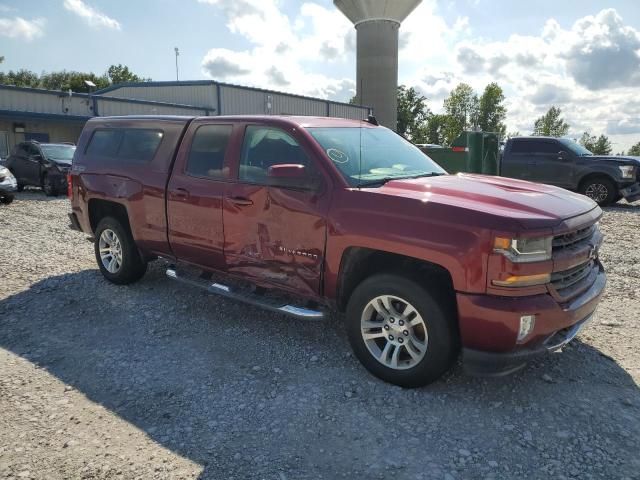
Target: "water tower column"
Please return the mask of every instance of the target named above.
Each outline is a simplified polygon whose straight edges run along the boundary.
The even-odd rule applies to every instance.
[[[401,22],[420,4],[422,0],[334,0],[334,4],[355,26],[357,33],[357,73],[356,77],[357,103],[372,107],[379,123],[396,131],[397,120],[398,39]]]

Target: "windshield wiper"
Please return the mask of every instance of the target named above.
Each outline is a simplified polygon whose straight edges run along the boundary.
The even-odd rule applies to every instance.
[[[410,176],[385,177],[378,179],[360,183],[356,186],[360,188],[364,187],[381,186],[392,180],[398,180],[415,179],[419,178],[437,176],[444,175],[444,173],[438,172],[431,172]]]

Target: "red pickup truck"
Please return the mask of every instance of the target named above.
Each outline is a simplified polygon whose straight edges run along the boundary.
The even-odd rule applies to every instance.
[[[87,122],[80,138],[68,183],[72,207],[71,226],[88,234],[94,241],[97,263],[106,280],[125,285],[143,277],[149,261],[164,257],[168,262],[167,276],[220,295],[304,319],[322,319],[329,310],[343,311],[349,340],[357,357],[372,374],[400,386],[413,387],[432,382],[448,370],[462,351],[463,364],[470,373],[488,375],[505,374],[521,368],[529,359],[563,347],[592,318],[607,281],[597,255],[603,238],[597,226],[602,210],[590,199],[558,188],[506,178],[464,174],[449,175],[409,142],[375,122],[328,118],[263,116],[201,117],[100,117]]]

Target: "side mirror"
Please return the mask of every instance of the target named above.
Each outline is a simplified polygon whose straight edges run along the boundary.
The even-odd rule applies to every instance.
[[[32,159],[36,161],[43,161],[43,159],[42,155],[38,154],[35,154],[31,156],[31,160]]]

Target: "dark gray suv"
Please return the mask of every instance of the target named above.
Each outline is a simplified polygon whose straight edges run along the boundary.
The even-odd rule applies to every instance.
[[[73,156],[76,149],[75,145],[60,143],[41,143],[34,141],[21,142],[16,146],[6,161],[6,166],[16,178],[18,185],[18,192],[28,185],[41,187],[48,196],[54,196],[67,191],[67,183],[66,176],[71,168]]]
[[[640,200],[640,157],[595,155],[585,148],[571,140],[548,137],[515,137],[507,141],[502,158],[500,175],[504,176],[553,185],[579,192],[591,198],[603,207],[624,198],[630,202]]]

